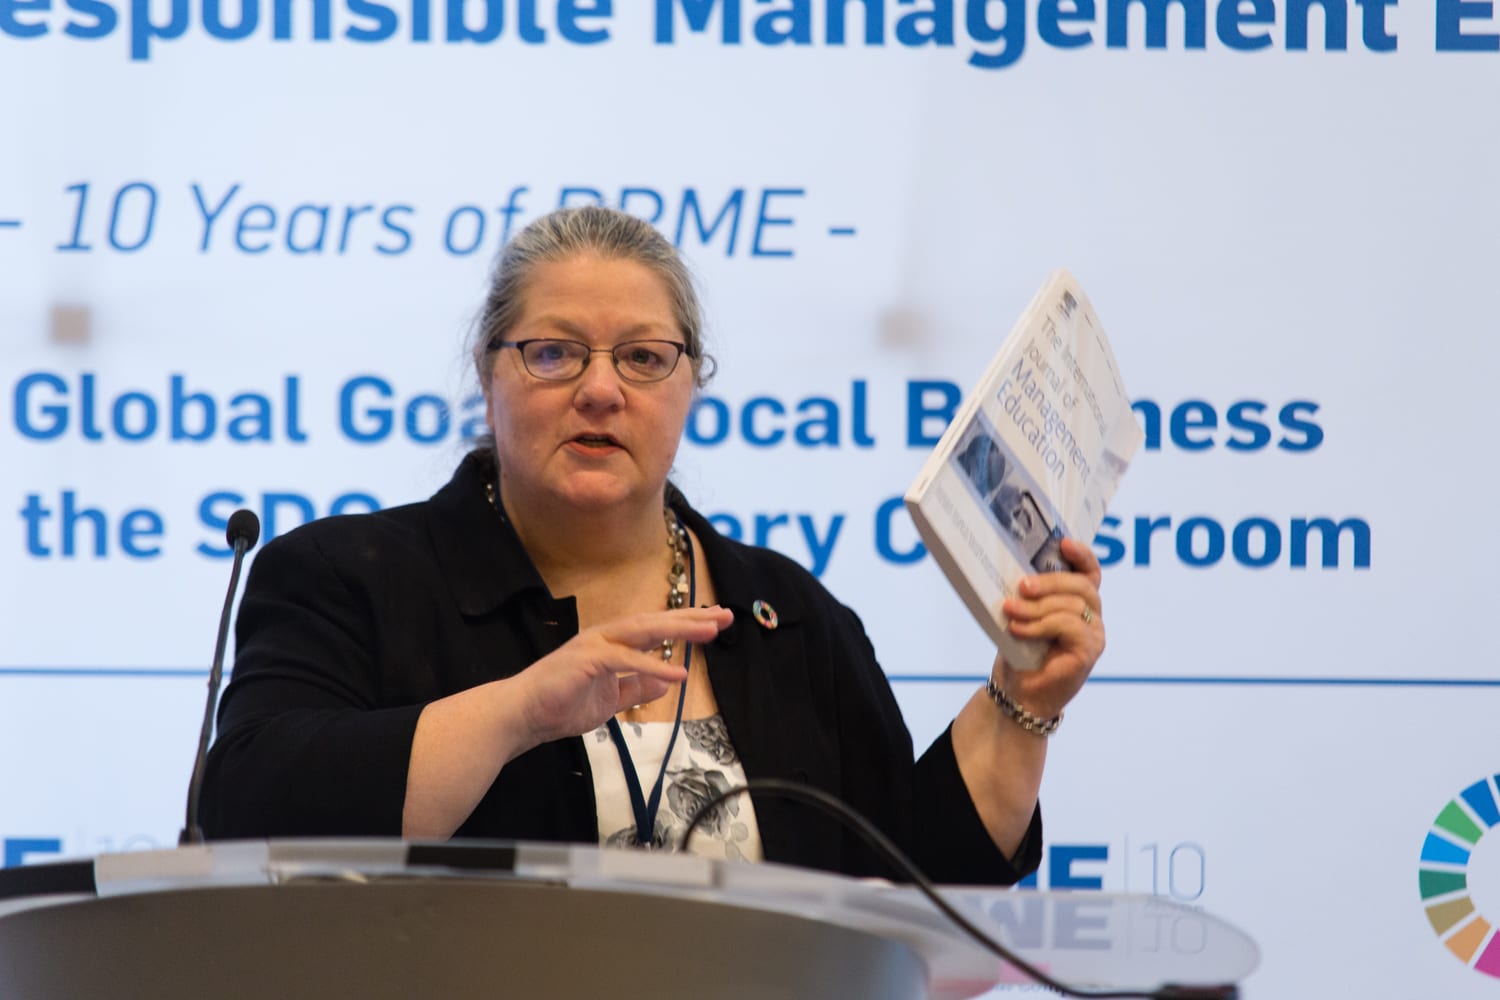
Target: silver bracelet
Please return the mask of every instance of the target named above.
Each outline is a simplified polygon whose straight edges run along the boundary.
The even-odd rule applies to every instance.
[[[1051,718],[1044,718],[1025,709],[995,684],[993,676],[987,681],[985,689],[988,695],[1005,715],[1026,731],[1042,737],[1048,736],[1057,730],[1063,718],[1062,712]]]

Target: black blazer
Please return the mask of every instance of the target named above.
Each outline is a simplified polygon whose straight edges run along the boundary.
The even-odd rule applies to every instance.
[[[427,702],[519,671],[578,633],[575,601],[550,595],[507,519],[484,496],[494,465],[476,452],[429,501],[378,512],[317,520],[267,544],[253,563],[237,620],[237,658],[219,712],[219,734],[209,758],[202,795],[203,828],[213,838],[337,835],[399,836],[410,749],[418,717]],[[777,553],[732,542],[677,497],[674,507],[701,542],[721,604],[734,612],[734,623],[706,648],[712,688],[748,778],[774,777],[807,783],[833,794],[870,819],[938,881],[1009,884],[1036,868],[1042,847],[1039,810],[1013,866],[993,847],[963,784],[947,732],[915,762],[908,732],[860,621],[800,566]],[[455,836],[598,842],[593,783],[581,737],[541,744],[508,764]],[[856,875],[893,874],[831,820],[798,802],[758,795],[755,807],[766,859]],[[757,624],[750,607],[759,598],[773,606],[780,622],[774,631]]]

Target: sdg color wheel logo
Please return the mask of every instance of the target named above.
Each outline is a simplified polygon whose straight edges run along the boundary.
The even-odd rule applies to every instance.
[[[1482,853],[1479,849],[1486,833],[1500,825],[1495,781],[1500,781],[1500,774],[1493,779],[1482,779],[1465,789],[1442,809],[1423,843],[1419,872],[1419,889],[1428,920],[1444,945],[1468,966],[1481,973],[1500,979],[1500,939],[1491,920],[1500,920],[1500,911],[1495,906],[1500,894],[1500,832],[1485,841]],[[1490,919],[1485,918],[1474,898],[1477,892],[1490,910]]]

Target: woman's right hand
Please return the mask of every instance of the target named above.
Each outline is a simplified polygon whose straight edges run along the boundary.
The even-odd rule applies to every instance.
[[[732,622],[733,614],[729,609],[716,606],[643,613],[608,622],[580,632],[557,650],[539,660],[512,679],[522,695],[523,710],[532,745],[593,731],[622,710],[660,698],[672,684],[686,680],[684,667],[663,660],[659,649],[663,641],[707,643]]]
[[[661,660],[661,641],[707,643],[733,621],[729,609],[714,607],[643,613],[589,628],[514,676],[462,691],[427,704],[419,717],[413,739],[402,820],[403,836],[409,839],[446,839],[459,828],[508,762],[541,743],[592,732],[619,711],[660,697],[673,684],[686,679],[683,667]]]

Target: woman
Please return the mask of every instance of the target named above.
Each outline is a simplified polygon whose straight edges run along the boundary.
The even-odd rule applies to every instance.
[[[1063,551],[1078,572],[1031,577],[1005,609],[1015,633],[1053,642],[1043,670],[1022,675],[995,661],[990,688],[974,694],[945,734],[918,760],[859,620],[790,559],[723,539],[666,481],[704,364],[697,299],[676,251],[645,222],[594,208],[557,212],[532,224],[503,251],[473,347],[494,444],[468,455],[448,485],[423,504],[314,522],[267,545],[255,562],[239,612],[234,680],[226,691],[203,795],[205,826],[211,836],[383,835],[430,839],[457,836],[670,844],[695,802],[743,777],[797,780],[834,794],[874,821],[939,881],[1012,882],[1036,866],[1041,846],[1038,801],[1048,726],[1081,686],[1103,647],[1096,558],[1071,539]],[[809,865],[852,874],[890,874],[849,835],[797,802],[761,797],[724,804],[692,850]]]

